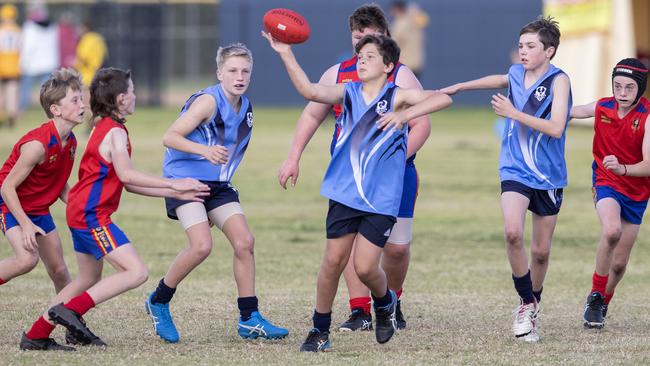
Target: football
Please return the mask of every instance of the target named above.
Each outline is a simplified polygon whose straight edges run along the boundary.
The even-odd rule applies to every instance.
[[[263,23],[265,31],[271,34],[276,39],[281,42],[289,44],[296,44],[304,42],[310,37],[310,29],[309,25],[303,16],[289,9],[279,8],[275,8],[266,12],[263,18]]]

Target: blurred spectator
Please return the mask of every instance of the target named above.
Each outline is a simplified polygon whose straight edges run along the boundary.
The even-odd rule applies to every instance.
[[[400,62],[408,66],[420,80],[425,60],[424,39],[424,30],[429,24],[429,16],[415,4],[409,3],[405,1],[394,1],[391,6],[391,13],[393,17],[393,22],[390,29],[391,35],[401,49]]]
[[[81,31],[81,37],[76,49],[76,58],[74,67],[78,70],[81,75],[84,86],[88,88],[96,72],[100,69],[104,62],[108,53],[106,44],[104,38],[98,33],[94,31],[91,23],[87,21],[82,24]]]
[[[59,18],[58,25],[59,49],[59,59],[60,67],[67,68],[75,67],[74,65],[76,54],[76,50],[79,39],[79,33],[77,29],[77,26],[74,15],[70,12],[63,12]]]
[[[103,37],[98,33],[94,31],[91,23],[87,20],[81,25],[81,37],[76,49],[76,57],[74,66],[81,75],[82,81],[84,88],[84,100],[88,111],[90,111],[90,98],[89,87],[96,73],[102,66],[108,55],[107,46]],[[91,113],[85,115],[85,121],[90,121],[92,117]]]
[[[29,106],[32,87],[34,83],[42,84],[47,79],[51,72],[59,67],[59,52],[58,31],[56,26],[51,23],[46,6],[43,2],[34,2],[27,5],[27,19],[23,27],[22,44],[20,62],[21,66],[20,109],[24,110]]]
[[[17,118],[18,110],[18,81],[20,74],[20,43],[21,34],[19,26],[16,23],[17,13],[17,9],[14,5],[6,4],[0,8],[0,126],[4,125],[6,120],[9,126],[13,127]]]

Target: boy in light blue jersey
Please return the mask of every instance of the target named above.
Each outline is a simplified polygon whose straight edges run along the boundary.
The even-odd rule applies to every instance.
[[[507,75],[493,75],[453,85],[440,90],[451,95],[462,90],[497,88],[509,88],[509,97],[498,94],[493,96],[492,105],[496,114],[506,118],[506,128],[503,135],[499,166],[502,193],[501,198],[507,254],[513,274],[514,285],[521,299],[520,304],[514,313],[513,332],[517,338],[532,342],[539,341],[538,324],[539,306],[544,278],[547,270],[552,238],[562,200],[562,192],[567,183],[567,173],[564,155],[565,133],[572,102],[569,78],[565,73],[550,63],[559,46],[560,34],[557,22],[549,18],[541,17],[522,28],[519,41],[519,56],[522,64],[512,65]],[[527,209],[533,213],[533,236],[531,246],[531,262],[529,266],[523,242],[525,217]]]
[[[388,287],[385,273],[380,266],[382,251],[394,225],[400,205],[406,160],[407,130],[401,126],[413,118],[442,109],[451,104],[451,98],[439,92],[400,88],[386,81],[399,59],[399,49],[393,40],[385,36],[367,35],[355,45],[358,56],[357,69],[360,81],[330,86],[311,83],[297,62],[289,45],[278,42],[267,33],[263,32],[273,49],[280,54],[294,85],[301,95],[312,101],[329,104],[342,104],[343,112],[337,121],[341,131],[334,148],[320,193],[330,199],[327,220],[327,246],[318,277],[316,306],[313,317],[313,327],[299,350],[307,352],[324,351],[330,347],[329,332],[331,324],[331,310],[341,274],[349,258],[354,244],[354,267],[359,278],[370,290],[374,302],[376,339],[380,343],[388,342],[396,330],[395,313],[397,297]]]
[[[167,148],[163,164],[163,175],[169,178],[195,178],[210,186],[210,195],[201,203],[166,198],[167,215],[172,219],[179,220],[189,238],[189,246],[179,253],[155,291],[150,294],[145,304],[146,308],[152,319],[156,333],[164,340],[171,343],[178,342],[179,335],[169,311],[169,304],[180,282],[209,255],[212,249],[210,226],[215,225],[226,235],[234,250],[233,269],[239,295],[237,301],[240,312],[237,334],[246,339],[264,338],[271,339],[284,338],[289,330],[273,325],[258,312],[258,301],[255,291],[255,262],[253,254],[254,240],[239,202],[238,193],[229,181],[242,160],[250,140],[253,124],[253,113],[251,104],[244,94],[249,86],[252,69],[252,55],[245,45],[237,43],[219,49],[217,55],[217,76],[219,83],[198,92],[189,98],[182,109],[179,117],[166,132],[163,142]]]

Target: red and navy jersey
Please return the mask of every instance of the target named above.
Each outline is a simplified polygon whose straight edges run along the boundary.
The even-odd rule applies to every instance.
[[[79,167],[79,180],[70,190],[66,213],[67,223],[69,227],[76,229],[92,229],[107,225],[111,223],[110,215],[117,210],[123,188],[123,184],[118,177],[112,163],[106,161],[99,152],[99,148],[106,135],[114,128],[123,129],[128,134],[126,127],[109,117],[105,117],[97,123],[92,132],[89,139]],[[129,140],[127,145],[129,156],[131,153],[131,145]]]
[[[619,176],[605,169],[602,162],[606,155],[615,155],[621,164],[635,164],[643,160],[642,147],[645,131],[645,123],[650,111],[650,104],[646,98],[641,98],[634,109],[622,118],[618,118],[618,102],[612,97],[600,99],[597,103],[595,114],[593,148],[594,161],[593,166],[593,174],[594,186],[608,186],[635,201],[642,201],[650,199],[650,177],[641,177]]]
[[[45,215],[49,213],[49,208],[58,198],[65,186],[72,171],[77,143],[75,136],[71,133],[64,147],[54,123],[51,119],[39,127],[30,131],[19,140],[14,146],[9,157],[0,170],[0,186],[3,182],[20,157],[20,149],[26,142],[37,141],[42,144],[45,150],[45,156],[43,162],[36,165],[24,181],[16,189],[21,206],[26,214],[37,215]],[[8,212],[6,205],[2,204],[2,212]]]

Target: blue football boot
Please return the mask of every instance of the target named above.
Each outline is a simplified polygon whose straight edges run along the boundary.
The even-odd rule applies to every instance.
[[[239,336],[245,339],[255,339],[259,337],[270,339],[280,339],[285,337],[290,333],[287,329],[275,326],[263,317],[259,312],[255,311],[248,320],[244,321],[240,319],[238,325],[238,332]]]
[[[171,316],[169,309],[169,303],[164,304],[160,303],[152,303],[151,300],[153,293],[153,291],[148,297],[145,303],[145,311],[150,315],[156,334],[160,336],[164,340],[170,343],[175,343],[179,341],[179,335]]]

